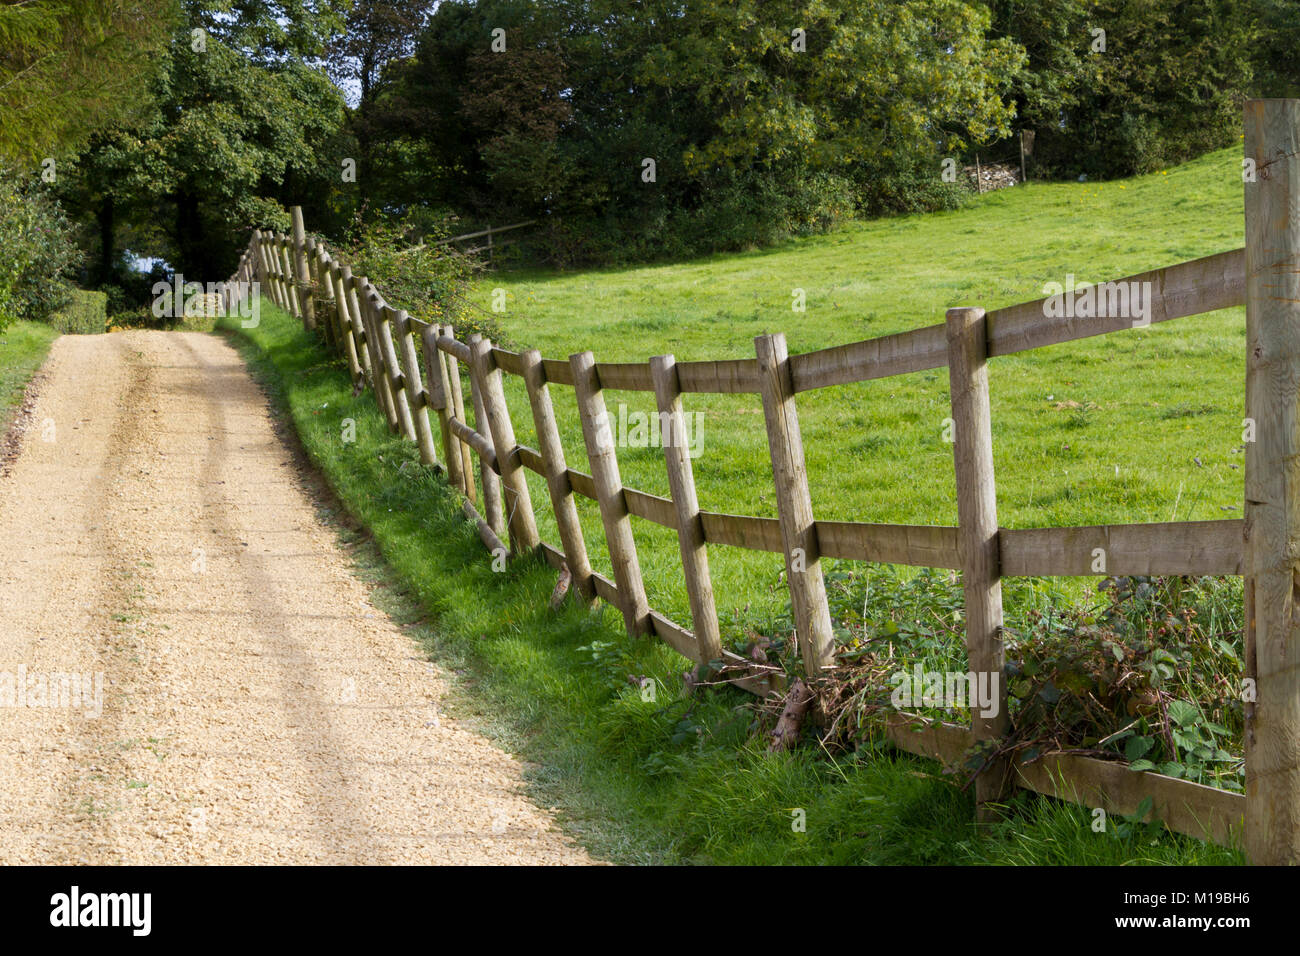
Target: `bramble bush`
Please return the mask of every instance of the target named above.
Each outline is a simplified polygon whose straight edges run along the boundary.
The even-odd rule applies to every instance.
[[[455,326],[459,339],[478,332],[499,345],[503,340],[502,330],[492,317],[466,298],[470,278],[478,267],[477,260],[437,241],[451,235],[448,222],[418,222],[408,217],[378,217],[366,220],[364,209],[353,222],[350,239],[339,252],[339,259],[351,266],[355,275],[368,277],[390,305],[406,310],[412,317],[430,323],[449,323]]]
[[[72,238],[70,226],[58,202],[48,194],[39,181],[16,177],[8,171],[0,170],[0,329],[15,319],[48,321],[52,313],[69,302],[72,287],[67,277],[82,256]]]

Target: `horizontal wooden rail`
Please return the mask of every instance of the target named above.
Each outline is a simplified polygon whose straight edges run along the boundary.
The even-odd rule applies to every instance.
[[[472,359],[472,354],[469,346],[451,337],[445,336],[437,336],[436,343],[438,348],[462,362],[469,363]]]
[[[1115,280],[1114,285],[1150,287],[1149,320],[1152,324],[1245,304],[1245,249],[1238,249]],[[1134,327],[1134,318],[1124,315],[1084,317],[1046,317],[1044,308],[1047,298],[987,312],[989,356],[998,356],[1127,329]]]
[[[1048,753],[1031,762],[1017,761],[1012,768],[1020,787],[1090,808],[1101,808],[1111,815],[1133,815],[1147,795],[1152,797],[1152,816],[1174,831],[1229,847],[1239,843],[1245,811],[1245,795],[1147,771],[1131,771],[1124,761],[1109,761],[1078,754]],[[915,755],[937,760],[949,767],[961,766],[973,739],[969,728],[905,713],[894,713],[887,718],[886,735],[895,746]]]
[[[1173,575],[1240,575],[1243,569],[1244,523],[1241,519],[1229,520],[1032,529],[999,529],[998,537],[1001,571],[1004,576]]]
[[[939,368],[948,364],[944,325],[936,325],[789,357],[795,392]],[[1151,324],[1245,304],[1244,249],[1239,249],[1115,280],[1115,286],[1137,283],[1148,289]],[[1082,317],[1048,317],[1045,308],[1051,296],[987,312],[986,319],[989,357],[1004,355],[1135,327],[1135,319],[1129,315]]]
[[[491,469],[499,474],[496,452],[491,440],[465,423],[455,418],[449,418],[448,424],[451,431],[477,452],[481,459]]]
[[[625,504],[629,513],[667,528],[676,529],[678,525],[676,510],[672,500],[625,487],[623,493]]]
[[[720,544],[752,550],[780,553],[785,549],[778,518],[763,518],[705,511],[701,511],[700,516],[707,544]]]
[[[821,552],[824,556],[850,560],[953,569],[961,568],[956,527],[871,524],[818,520],[816,526]]]

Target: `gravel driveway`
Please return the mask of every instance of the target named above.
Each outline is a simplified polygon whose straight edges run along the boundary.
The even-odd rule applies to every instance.
[[[195,333],[129,332],[57,339],[17,457],[0,483],[0,863],[318,863],[327,864],[458,863],[578,864],[592,862],[556,830],[548,813],[522,797],[518,762],[438,711],[447,684],[414,643],[374,608],[330,528],[320,520],[291,452],[277,437],[267,403],[234,350],[218,337]]]

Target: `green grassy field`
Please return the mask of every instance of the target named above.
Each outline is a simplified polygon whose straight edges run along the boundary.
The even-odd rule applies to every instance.
[[[25,321],[17,321],[7,327],[0,335],[0,436],[5,433],[30,379],[44,361],[51,344],[59,334],[48,325]]]
[[[449,711],[486,731],[527,760],[530,793],[542,806],[556,806],[564,827],[600,858],[626,863],[839,864],[1227,864],[1241,862],[1236,852],[1115,819],[1105,833],[1092,832],[1090,811],[1025,793],[1014,796],[1005,820],[980,833],[973,823],[973,803],[936,764],[873,745],[833,757],[811,747],[771,756],[754,736],[754,697],[731,687],[689,698],[682,691],[683,660],[658,642],[628,639],[618,612],[605,606],[592,614],[570,600],[555,614],[547,605],[556,574],[539,559],[520,560],[498,574],[443,479],[418,463],[413,443],[391,436],[369,393],[353,397],[346,369],[294,320],[264,300],[260,327],[242,331],[237,320],[221,320],[343,505],[373,536],[342,532],[360,570],[377,583],[377,602],[454,677],[456,692]],[[656,699],[645,701],[637,677],[656,681]],[[355,441],[343,442],[345,419],[355,423]]]
[[[949,306],[978,305],[989,309],[1041,297],[1044,283],[1111,279],[1242,246],[1243,226],[1239,151],[1228,149],[1166,172],[1122,182],[1032,185],[979,197],[957,212],[867,222],[770,249],[683,263],[564,274],[529,271],[488,275],[476,291],[476,302],[489,308],[494,288],[506,290],[507,311],[497,317],[513,347],[536,347],[552,359],[590,348],[598,361],[638,361],[666,351],[686,360],[752,356],[755,335],[784,330],[792,354],[937,323]],[[1232,309],[992,360],[990,372],[999,520],[1007,528],[1241,517],[1244,384],[1244,309]],[[798,403],[816,517],[823,519],[926,524],[956,524],[952,448],[941,437],[949,413],[947,370],[938,370],[801,394]],[[702,450],[694,465],[702,508],[772,517],[776,512],[759,397],[686,395],[685,409],[702,413]],[[785,610],[780,557],[714,547],[709,555],[723,628],[735,637],[741,621],[776,617]],[[633,519],[651,605],[688,625],[689,613],[673,532]],[[619,449],[624,484],[657,494],[669,493],[661,452],[654,447]],[[587,471],[571,388],[554,387],[571,466]],[[526,400],[518,382],[507,375],[518,440],[537,447]],[[597,568],[609,572],[595,505],[585,501],[582,515]],[[654,411],[651,394],[607,392],[609,411]],[[529,475],[545,538],[558,544],[543,483]],[[791,311],[794,288],[806,290],[807,312]],[[1065,593],[1078,597],[1082,585],[1056,582]]]

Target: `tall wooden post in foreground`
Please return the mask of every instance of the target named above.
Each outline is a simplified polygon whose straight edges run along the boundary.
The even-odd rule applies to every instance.
[[[977,308],[953,308],[946,312],[946,324],[959,526],[958,537],[964,595],[968,665],[972,675],[990,675],[974,684],[996,690],[993,701],[971,702],[972,733],[977,743],[1004,737],[1010,724],[1005,692],[1004,653],[1002,637],[1003,615],[999,565],[998,534],[988,383],[985,310]],[[1008,783],[1008,769],[1004,761],[995,761],[981,772],[975,782],[978,820],[989,821],[997,814],[988,804],[1004,797]],[[981,711],[991,705],[995,712],[986,717]]]
[[[1245,711],[1246,795],[1246,852],[1252,864],[1300,864],[1300,200],[1300,99],[1248,100],[1245,109],[1244,157],[1255,165],[1244,166],[1247,358],[1246,362],[1245,523],[1246,665]]]
[[[758,336],[755,340],[759,376],[786,568],[788,586],[806,677],[815,678],[834,662],[833,630],[821,564],[802,441],[794,399],[794,392],[784,334]]]
[[[570,360],[583,434],[623,615],[628,632],[633,635],[652,633],[649,609],[618,465],[614,439],[593,354],[588,351],[571,355]]]
[[[292,239],[294,258],[294,276],[297,286],[302,319],[305,329],[311,330],[316,327],[313,297],[309,288],[311,277],[309,268],[304,221],[301,206],[291,206],[292,226]]]

